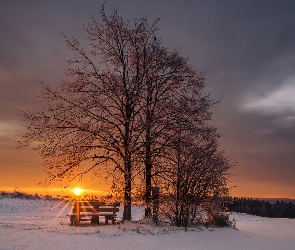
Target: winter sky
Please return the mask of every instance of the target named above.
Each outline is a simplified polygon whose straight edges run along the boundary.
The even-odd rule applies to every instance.
[[[165,46],[171,49],[177,48],[183,56],[188,57],[190,64],[206,73],[206,92],[210,92],[213,98],[220,101],[214,108],[213,121],[222,134],[221,145],[226,151],[226,155],[237,161],[231,184],[234,195],[252,197],[284,197],[295,198],[295,1],[291,0],[246,0],[203,0],[108,0],[105,5],[107,13],[116,6],[120,15],[130,19],[147,16],[152,23],[156,18],[161,17],[159,34]],[[48,1],[42,0],[2,0],[0,4],[0,131],[0,189],[17,187],[24,188],[35,188],[37,183],[44,180],[45,175],[38,154],[30,149],[16,149],[16,135],[23,131],[19,110],[29,109],[33,110],[40,106],[37,96],[40,91],[38,81],[40,77],[47,85],[57,86],[59,80],[66,79],[60,61],[71,56],[62,40],[60,31],[85,41],[82,24],[86,24],[93,15],[98,18],[97,12],[103,1],[53,0]]]

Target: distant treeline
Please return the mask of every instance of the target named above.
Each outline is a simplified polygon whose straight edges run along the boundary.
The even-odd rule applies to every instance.
[[[15,191],[11,192],[0,190],[0,199],[5,198],[14,199],[12,198],[24,199],[37,200],[41,199],[50,200],[58,200],[65,199],[65,197],[53,197],[49,195],[44,195],[34,194],[36,195],[29,194],[25,192],[19,191]]]
[[[268,201],[254,199],[246,198],[233,198],[232,202],[229,206],[229,210],[234,212],[243,213],[265,217],[276,218],[295,218],[295,204],[291,203],[292,202],[277,201],[273,203],[271,203]]]

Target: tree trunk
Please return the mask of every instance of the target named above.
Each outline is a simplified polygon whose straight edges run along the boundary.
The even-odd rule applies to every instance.
[[[131,220],[131,163],[129,160],[126,165],[126,171],[124,175],[125,179],[124,197],[124,205],[123,220]]]
[[[144,187],[146,188],[145,195],[145,206],[146,204],[145,213],[145,217],[150,217],[151,215],[151,201],[152,203],[151,196],[151,179],[152,181],[151,168],[152,168],[150,152],[150,144],[149,140],[147,141],[146,150],[145,169],[146,186]]]
[[[152,120],[151,113],[151,105],[152,99],[151,94],[151,84],[152,83],[148,82],[148,94],[146,102],[146,128],[145,149],[145,176],[146,182],[145,189],[145,206],[146,204],[145,213],[145,217],[150,217],[152,213],[151,212],[152,201],[151,196],[152,196],[151,192],[152,172],[152,165],[151,160],[152,162],[151,155],[151,118]]]
[[[146,206],[145,211],[145,217],[150,217],[151,215],[151,202],[152,204],[151,197],[151,166],[150,164],[146,164],[146,184],[145,201]]]
[[[132,111],[132,107],[128,92],[126,90],[125,94],[127,99],[125,108],[126,116],[125,127],[124,148],[125,153],[124,166],[125,164],[124,180],[125,184],[124,185],[124,205],[123,220],[131,220],[131,193],[132,179],[130,149],[130,123]]]

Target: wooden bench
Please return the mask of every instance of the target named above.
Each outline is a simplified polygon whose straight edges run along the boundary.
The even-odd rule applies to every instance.
[[[107,204],[103,202],[93,201],[74,201],[72,204],[72,212],[73,213],[66,215],[70,217],[71,226],[74,225],[79,226],[81,220],[82,221],[86,221],[90,220],[92,224],[99,224],[99,217],[104,215],[105,219],[105,224],[107,224],[110,219],[114,225],[115,224],[116,216],[116,212],[119,212],[119,209],[120,203]]]

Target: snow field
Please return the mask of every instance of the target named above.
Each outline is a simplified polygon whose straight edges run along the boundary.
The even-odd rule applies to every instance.
[[[92,225],[88,222],[82,222],[81,227],[70,226],[69,219],[66,215],[71,209],[70,202],[64,201],[39,199],[33,200],[0,198],[0,250],[17,249],[105,249],[117,249],[123,250],[132,249],[197,249],[208,250],[212,249],[229,250],[270,250],[274,249],[295,250],[295,220],[287,219],[277,219],[265,218],[243,214],[233,214],[232,217],[236,219],[238,230],[230,228],[193,228],[186,231],[182,228],[172,227],[168,225],[155,226],[147,221],[142,220],[138,221],[143,215],[143,210],[138,207],[133,207],[133,215],[136,220],[115,225],[104,225],[102,220],[100,225]],[[118,221],[122,215],[122,211],[120,211]]]

